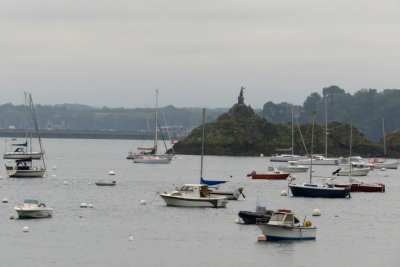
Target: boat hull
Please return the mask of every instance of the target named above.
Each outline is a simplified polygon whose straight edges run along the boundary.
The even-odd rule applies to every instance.
[[[241,193],[237,190],[210,190],[210,195],[216,197],[226,197],[227,200],[238,200],[239,197]]]
[[[6,172],[9,177],[14,178],[43,178],[43,177],[45,173],[45,169],[36,169],[22,170],[10,169],[6,169]]]
[[[308,171],[309,167],[289,167],[283,166],[279,166],[276,168],[280,171],[283,171],[291,173],[295,173],[306,172]]]
[[[346,188],[337,188],[333,187],[329,188],[311,187],[307,187],[298,185],[289,185],[289,187],[291,191],[293,196],[298,197],[302,197],[323,198],[344,198],[348,196],[350,197],[350,189]]]
[[[133,160],[134,163],[154,164],[169,164],[172,158],[173,157],[150,156],[138,156],[140,157],[135,157]]]
[[[335,184],[335,187],[344,188],[349,188],[350,186],[350,191],[353,192],[385,192],[385,185],[383,184],[367,185],[369,184],[353,184],[349,185],[343,184]]]
[[[302,158],[302,156],[292,155],[284,155],[286,156],[281,155],[279,156],[273,156],[270,158],[270,162],[281,162],[296,161]]]
[[[267,242],[268,241],[291,240],[315,240],[316,238],[317,227],[295,226],[272,225],[268,224],[261,223],[263,224],[258,224],[262,232],[266,237]]]
[[[244,223],[245,224],[256,224],[257,219],[261,219],[266,222],[268,222],[272,215],[272,213],[270,214],[261,213],[246,211],[239,211],[238,215],[242,220]]]
[[[264,179],[279,180],[283,180],[288,178],[290,174],[291,173],[277,174],[274,173],[270,174],[251,174],[252,179]]]
[[[375,168],[378,169],[383,169],[381,168],[390,169],[397,169],[399,165],[399,163],[373,163]]]
[[[351,174],[351,176],[367,176],[370,170],[370,168],[364,168],[362,169],[352,169]],[[351,173],[347,170],[342,169],[336,174],[339,176],[349,176],[350,174]]]
[[[176,196],[170,196],[172,195],[162,193],[160,195],[165,202],[168,206],[189,207],[208,207],[215,208],[226,207],[227,202],[228,202],[226,198],[225,197],[221,197],[199,198],[187,198]]]
[[[52,213],[53,213],[52,209],[25,209],[19,208],[21,209],[15,208],[19,218],[45,218],[52,217]]]
[[[43,153],[41,152],[23,153],[21,152],[7,152],[3,154],[3,159],[26,159],[30,158],[40,160],[43,155]]]

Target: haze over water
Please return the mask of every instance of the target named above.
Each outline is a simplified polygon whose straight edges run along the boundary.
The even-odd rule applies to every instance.
[[[8,162],[1,158],[0,198],[8,198],[9,203],[0,203],[1,266],[219,266],[397,266],[399,261],[400,231],[397,222],[399,218],[400,186],[398,170],[372,171],[363,180],[369,182],[380,182],[386,185],[386,193],[352,193],[352,199],[317,199],[280,197],[281,190],[288,190],[286,181],[257,181],[245,176],[253,170],[264,172],[269,164],[269,158],[249,157],[228,157],[206,156],[204,160],[204,178],[209,179],[226,179],[230,181],[224,188],[243,186],[246,198],[228,202],[227,208],[215,209],[167,207],[156,192],[169,191],[184,183],[198,183],[200,172],[200,156],[177,155],[170,165],[155,165],[135,164],[125,158],[130,150],[139,145],[146,145],[142,141],[111,140],[43,139],[49,176],[42,179],[22,179],[6,178],[4,165]],[[253,211],[258,198],[266,199],[268,209],[291,208],[302,222],[305,217],[318,227],[316,241],[290,242],[257,242],[257,236],[262,233],[256,225],[236,225],[237,213],[241,210]],[[16,205],[22,204],[25,198],[38,199],[54,209],[53,218],[33,220],[8,219]],[[316,175],[329,175],[337,167],[313,166]],[[117,180],[116,187],[98,187],[92,183],[101,180]],[[307,181],[310,176],[306,174],[295,174],[297,183]],[[93,203],[94,208],[83,209],[79,207],[82,202]],[[321,209],[322,217],[311,217],[314,208]],[[22,233],[23,226],[29,226],[30,232]],[[0,141],[0,151],[5,151],[5,143]],[[141,199],[147,200],[147,205],[139,205]],[[347,177],[337,177],[338,181],[345,182]],[[110,170],[116,172],[115,176],[107,175]]]

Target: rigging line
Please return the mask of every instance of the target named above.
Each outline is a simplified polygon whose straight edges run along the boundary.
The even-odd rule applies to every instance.
[[[164,111],[162,112],[163,114],[164,122],[166,126],[168,137],[171,142],[171,136],[169,130],[169,128],[167,124],[165,116]],[[173,152],[174,156],[175,154],[175,152],[173,146],[171,147],[173,148],[171,148]]]
[[[296,117],[295,116],[296,121],[299,131],[302,141],[306,154],[308,154],[308,153],[305,143],[300,127],[298,122],[298,118]],[[308,133],[308,130],[307,131]]]
[[[160,134],[163,140],[163,141],[166,151],[168,151],[168,149],[166,145],[165,140],[163,136],[159,122],[158,121],[156,122],[160,131]]]

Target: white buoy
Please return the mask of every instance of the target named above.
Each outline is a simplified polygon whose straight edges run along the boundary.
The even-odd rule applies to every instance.
[[[87,208],[87,204],[83,202],[83,203],[80,204],[80,208]]]
[[[384,168],[379,169],[382,171],[386,171],[386,169]]]
[[[260,158],[263,158],[264,156],[264,154],[260,154]]]
[[[179,160],[183,160],[183,157],[179,157]]]
[[[53,178],[55,178],[57,176],[54,174],[50,176]]]
[[[8,163],[12,163],[12,161],[10,160],[8,160]]]
[[[288,191],[282,190],[280,194],[282,196],[287,196],[288,193],[286,192]]]
[[[8,199],[7,198],[3,198],[2,203],[8,203]]]
[[[318,209],[314,209],[312,213],[313,216],[321,216],[321,211]]]
[[[147,204],[146,200],[140,200],[140,204],[142,205],[146,205]]]
[[[258,241],[266,241],[266,236],[264,235],[259,235],[257,238]]]
[[[91,202],[88,207],[90,208],[94,208],[94,206]]]
[[[64,185],[68,185],[70,183],[68,181],[64,181]]]
[[[10,217],[8,218],[13,219],[15,218],[14,215],[15,214],[10,214]]]
[[[111,170],[110,172],[109,170],[109,175],[115,175],[115,172]]]
[[[54,164],[52,167],[53,170],[56,170],[57,168],[56,164],[55,166]]]
[[[133,235],[129,235],[129,240],[132,241],[133,241]]]
[[[389,177],[389,175],[390,174],[386,173],[385,172],[384,177]]]
[[[235,221],[236,224],[241,224],[241,221],[238,217]]]
[[[29,227],[28,226],[24,226],[23,228],[23,232],[29,232]]]

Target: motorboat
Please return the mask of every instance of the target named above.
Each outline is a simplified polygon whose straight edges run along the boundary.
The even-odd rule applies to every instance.
[[[209,191],[211,196],[215,196],[226,197],[228,201],[229,200],[238,200],[241,194],[245,199],[245,195],[243,193],[243,187],[240,187],[235,189],[229,190],[225,190],[221,189],[217,186],[209,186]]]
[[[312,164],[317,165],[339,165],[339,159],[337,158],[328,158],[322,155],[314,155],[311,160],[311,158],[302,159],[298,160],[298,163],[304,165],[310,165],[312,159]]]
[[[262,219],[268,222],[270,218],[273,214],[273,210],[267,210],[266,205],[266,201],[263,199],[258,199],[257,201],[256,208],[255,212],[249,211],[239,211],[238,215],[245,225],[246,224],[256,224],[256,220],[258,219]]]
[[[53,209],[48,207],[43,203],[39,203],[39,201],[38,200],[30,199],[25,199],[23,205],[21,206],[16,206],[15,209],[18,214],[19,219],[20,218],[41,218],[52,217],[53,211]]]
[[[370,170],[370,168],[366,168],[354,167],[352,166],[350,170],[350,168],[346,166],[347,167],[343,167],[336,170],[332,173],[333,175],[342,176],[350,176],[348,175],[355,176],[367,176]]]
[[[362,157],[358,156],[351,156],[351,162],[352,168],[369,168],[370,170],[374,170],[375,167],[374,164],[364,161],[364,159]],[[344,157],[340,157],[339,160],[339,166],[349,166],[350,162],[349,161],[349,157],[343,158]]]
[[[16,160],[16,165],[14,166],[10,166],[6,165],[6,172],[9,177],[14,178],[42,178],[46,172],[46,168],[44,167],[33,166],[32,163],[32,159],[28,158],[29,159],[24,159]]]
[[[372,184],[366,183],[358,179],[356,179],[352,177],[349,178],[349,183],[345,184],[334,184],[335,187],[346,188],[350,188],[351,193],[352,192],[385,192],[385,185],[381,183],[374,183]]]
[[[259,221],[257,224],[260,228],[267,241],[292,240],[315,240],[316,238],[317,228],[312,225],[310,221],[305,221],[303,225],[298,225],[299,221],[296,222],[294,214],[291,210],[284,209],[280,209],[274,213],[271,217],[268,222]]]
[[[307,172],[309,168],[309,166],[301,165],[296,161],[288,161],[288,164],[286,165],[282,165],[275,167],[280,171],[282,171],[292,173]]]
[[[225,207],[228,201],[226,197],[211,196],[207,185],[201,184],[186,184],[178,189],[169,193],[165,192],[159,194],[168,206],[193,207],[209,207],[216,208]]]
[[[252,177],[252,179],[263,179],[282,180],[286,179],[290,176],[290,172],[280,171],[274,166],[269,166],[268,168],[268,172],[264,173],[256,173],[256,171],[253,171],[249,174],[247,174],[247,177]]]
[[[100,182],[96,182],[94,183],[98,186],[114,186],[116,185],[116,181],[109,182],[103,181],[98,181]]]
[[[369,163],[373,164],[376,169],[397,169],[399,165],[399,161],[397,160],[388,160],[385,158],[374,158],[369,161]]]

